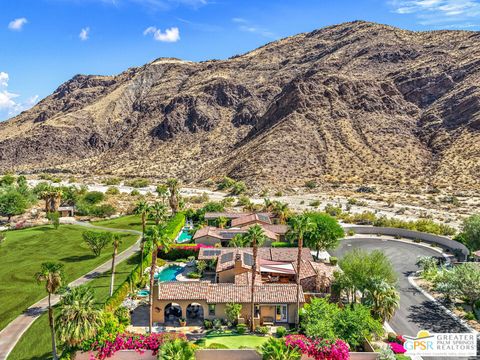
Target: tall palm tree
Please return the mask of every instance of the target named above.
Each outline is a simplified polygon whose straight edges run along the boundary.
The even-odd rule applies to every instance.
[[[245,245],[249,244],[253,249],[253,263],[251,269],[252,273],[251,280],[251,328],[252,333],[255,329],[254,322],[255,311],[254,296],[255,286],[255,282],[257,267],[257,259],[258,247],[263,245],[266,239],[263,228],[257,224],[250,227],[247,232],[244,236]]]
[[[54,360],[58,359],[56,348],[55,328],[55,324],[52,306],[51,303],[51,295],[56,294],[62,285],[63,273],[63,264],[51,262],[47,262],[41,264],[41,270],[35,274],[35,278],[39,284],[40,283],[45,282],[45,288],[48,294],[48,312],[49,324],[51,332],[52,354]]]
[[[384,281],[374,281],[370,289],[366,291],[366,294],[364,303],[370,307],[372,312],[373,316],[383,321],[387,321],[391,319],[394,315],[395,311],[399,306],[399,302],[400,298],[398,293],[394,286],[389,284]]]
[[[60,340],[70,347],[74,347],[82,343],[83,341],[94,337],[103,323],[103,312],[99,309],[95,307],[96,300],[92,289],[87,286],[74,287],[73,289],[62,297],[60,304],[60,313],[58,317],[59,336]]]
[[[228,246],[231,247],[236,247],[234,248],[244,247],[245,243],[245,242],[244,238],[242,234],[237,234],[229,241]]]
[[[296,313],[296,324],[299,325],[300,296],[300,279],[302,259],[303,245],[303,240],[305,232],[311,230],[314,225],[310,218],[305,214],[303,214],[292,218],[291,228],[290,232],[297,238],[298,245],[297,264],[296,284],[297,284],[296,298],[297,302]]]
[[[149,210],[149,214],[154,221],[157,226],[165,217],[167,213],[167,209],[165,205],[163,203],[159,202],[155,202],[150,208]]]
[[[112,241],[113,248],[112,259],[111,274],[110,295],[111,297],[113,294],[114,283],[115,271],[115,262],[118,249],[122,242],[122,240],[119,234],[111,233],[110,232]]]
[[[270,212],[273,210],[274,206],[274,202],[268,198],[264,198],[264,200],[263,211]]]
[[[147,246],[154,251],[152,251],[152,260],[150,270],[150,292],[149,296],[150,306],[149,331],[151,334],[153,325],[153,298],[154,278],[156,266],[158,251],[160,247],[166,252],[168,251],[172,243],[172,239],[168,236],[167,227],[165,223],[158,224],[160,225],[150,227],[147,231],[146,238]]]
[[[150,209],[150,208],[149,204],[145,201],[144,200],[140,200],[136,205],[134,212],[141,215],[142,231],[142,237],[140,245],[141,259],[140,258],[141,265],[141,273],[143,277],[143,261],[144,255],[145,235],[146,221],[146,217]]]
[[[179,189],[180,185],[178,180],[174,178],[172,178],[167,180],[167,184],[169,191],[170,196],[169,198],[169,202],[172,212],[173,216],[174,215],[178,212],[179,204]]]
[[[61,189],[53,187],[54,186],[48,185],[38,194],[40,198],[45,201],[45,211],[47,214],[53,212],[57,211],[58,208],[60,204],[63,193],[62,193]]]
[[[289,208],[287,203],[283,203],[279,201],[275,201],[273,204],[272,209],[273,214],[279,219],[279,223],[281,224],[285,224],[287,219],[291,214],[291,212]]]
[[[166,199],[168,195],[168,189],[167,185],[163,184],[161,184],[157,186],[156,191],[158,195],[161,199],[163,205],[164,204],[165,206]]]

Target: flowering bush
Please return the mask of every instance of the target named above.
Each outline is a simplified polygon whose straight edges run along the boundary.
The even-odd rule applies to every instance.
[[[395,354],[402,354],[406,352],[406,350],[403,345],[396,342],[390,342],[389,345],[392,350]]]
[[[168,252],[163,251],[163,249],[159,249],[159,257],[163,259],[170,260],[176,260],[182,258],[187,258],[191,256],[197,258],[200,248],[212,248],[212,246],[201,244],[175,244],[170,247]]]
[[[118,334],[113,341],[106,341],[102,344],[95,342],[92,344],[90,350],[94,351],[98,351],[96,359],[102,360],[112,356],[118,351],[123,350],[135,350],[141,353],[147,350],[152,350],[154,355],[157,353],[161,345],[167,342],[177,339],[187,340],[184,334],[164,333],[160,333],[156,334],[143,335],[129,334]]]
[[[321,339],[310,339],[303,335],[287,335],[285,338],[286,345],[294,348],[298,348],[302,353],[311,357],[317,360],[349,360],[349,352],[348,345],[341,340],[335,340],[333,341]]]
[[[404,344],[406,340],[402,337],[404,336],[398,335],[395,340],[394,342],[395,342],[402,345]]]

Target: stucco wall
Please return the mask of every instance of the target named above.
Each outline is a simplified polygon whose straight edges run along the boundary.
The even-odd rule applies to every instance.
[[[428,243],[436,244],[444,248],[447,248],[452,251],[456,249],[464,255],[464,258],[459,260],[465,261],[469,253],[468,248],[460,243],[447,237],[426,233],[404,229],[384,227],[365,226],[351,225],[345,224],[343,226],[346,232],[352,229],[357,234],[378,234],[401,237],[411,239],[418,239]]]

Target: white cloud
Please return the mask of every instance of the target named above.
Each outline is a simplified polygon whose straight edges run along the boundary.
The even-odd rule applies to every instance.
[[[166,42],[176,42],[180,40],[180,36],[179,29],[176,27],[167,28],[164,33],[159,29],[153,26],[151,26],[144,30],[143,34],[146,35],[152,34],[154,39],[157,41]]]
[[[82,28],[79,34],[79,36],[80,40],[85,41],[89,39],[90,28],[88,27],[84,28]]]
[[[232,17],[232,22],[236,23],[238,26],[238,30],[246,32],[255,33],[267,38],[274,38],[276,37],[274,33],[262,27],[252,24],[246,19],[238,17],[234,17],[233,19]]]
[[[17,31],[21,31],[24,25],[28,22],[26,18],[24,17],[20,18],[18,18],[13,20],[9,23],[8,28],[11,30]]]
[[[412,14],[418,19],[420,24],[425,25],[440,25],[445,24],[445,26],[456,24],[461,25],[470,24],[470,20],[475,20],[480,18],[480,1],[476,0],[392,0],[388,2],[392,7],[394,12],[401,14]]]
[[[9,74],[5,72],[0,72],[0,120],[12,117],[25,110],[31,107],[36,103],[38,99],[38,95],[33,96],[22,102],[16,101],[21,95],[14,93],[8,91],[9,79]]]

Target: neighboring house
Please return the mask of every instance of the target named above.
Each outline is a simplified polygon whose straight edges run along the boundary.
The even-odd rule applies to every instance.
[[[199,254],[199,260],[210,260],[215,259],[217,263],[215,280],[211,282],[206,281],[194,282],[161,282],[156,284],[154,288],[154,322],[172,324],[177,323],[180,318],[185,318],[188,325],[202,325],[205,319],[226,318],[226,303],[242,303],[242,310],[239,321],[241,323],[250,319],[250,293],[252,276],[251,271],[253,263],[252,248],[201,248]],[[255,325],[280,325],[294,322],[296,311],[296,304],[297,248],[258,248],[258,254],[257,275],[255,279]],[[300,274],[302,288],[300,296],[301,304],[305,303],[305,297],[323,295],[329,292],[335,267],[328,264],[315,263],[309,249],[304,248],[302,254],[302,266]]]
[[[60,206],[57,211],[59,212],[61,218],[62,217],[73,217],[75,214],[75,207],[73,206]]]
[[[216,220],[221,217],[228,219],[227,226],[232,226],[232,222],[236,219],[255,214],[253,213],[245,213],[225,212],[207,212],[204,216],[205,220],[206,220],[208,225],[215,226],[216,224]],[[274,219],[274,215],[270,213],[262,212],[264,213],[260,213],[256,214],[256,215],[269,217],[268,218],[270,219],[270,223],[272,223]]]
[[[230,241],[235,235],[240,234],[244,234],[248,231],[248,227],[242,228],[236,228],[222,229],[210,226],[206,226],[196,231],[193,237],[194,242],[197,244],[201,244],[214,246],[218,244],[222,246],[228,246]],[[265,228],[264,229],[264,233],[267,239],[264,246],[270,246],[272,242],[279,241],[280,237],[279,235]]]

